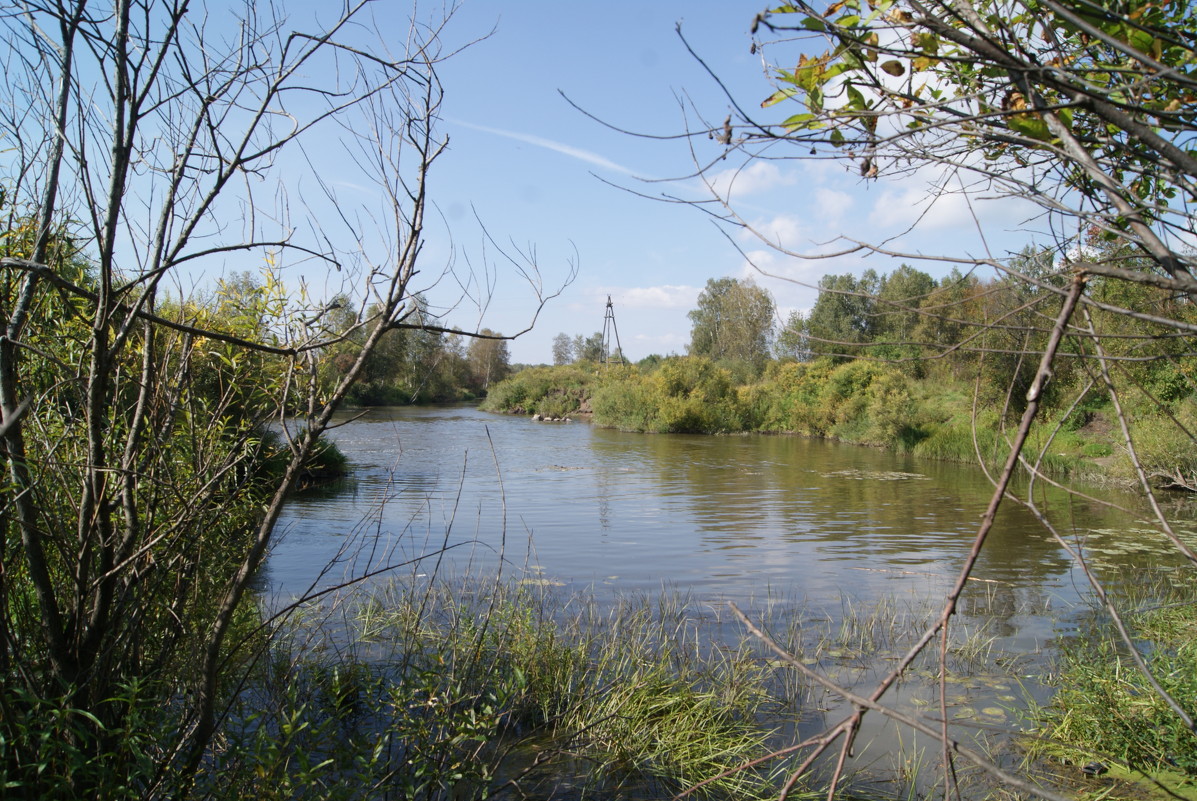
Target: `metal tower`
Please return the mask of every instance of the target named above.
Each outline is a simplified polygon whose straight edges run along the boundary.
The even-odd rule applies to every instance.
[[[607,299],[602,338],[602,346],[601,363],[604,365],[612,363],[620,364],[624,363],[624,356],[617,329],[611,296],[609,295]],[[615,355],[612,354],[611,343],[614,338],[615,350]]]

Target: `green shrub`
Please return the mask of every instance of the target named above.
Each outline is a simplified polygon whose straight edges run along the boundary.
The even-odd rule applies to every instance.
[[[1134,439],[1135,451],[1147,474],[1160,473],[1171,475],[1178,472],[1186,476],[1197,474],[1197,451],[1188,432],[1197,432],[1197,400],[1190,398],[1165,409],[1146,410],[1134,417]],[[1120,477],[1134,477],[1134,471],[1129,452],[1120,447],[1114,469]]]
[[[601,425],[627,430],[661,433],[727,433],[745,430],[745,411],[741,404],[740,394],[729,373],[704,357],[676,357],[663,360],[651,374],[645,375],[635,370],[607,377],[592,399],[595,422]]]
[[[582,399],[567,391],[553,391],[538,400],[533,407],[533,411],[545,417],[560,418],[579,413],[581,407]]]
[[[618,379],[606,381],[596,390],[591,400],[595,424],[626,431],[656,431],[656,406],[653,389],[641,373],[630,373]]]
[[[828,357],[807,363],[786,363],[774,365],[766,372],[760,391],[763,396],[755,404],[761,409],[758,429],[766,431],[790,432],[812,436],[828,436],[830,423],[821,406],[820,398],[826,387],[830,374],[837,368],[837,363]]]
[[[560,366],[528,368],[490,387],[486,399],[481,406],[483,410],[516,414],[530,414],[534,412],[559,416],[575,413],[588,401],[598,380],[593,366],[573,364]],[[551,413],[539,408],[543,401],[546,409],[555,410]],[[551,395],[556,399],[546,401]]]
[[[739,406],[739,397],[729,372],[703,357],[685,357],[665,361],[650,378],[650,384],[655,391],[653,400],[657,403],[656,430],[665,433],[724,433],[744,430],[743,415]]]

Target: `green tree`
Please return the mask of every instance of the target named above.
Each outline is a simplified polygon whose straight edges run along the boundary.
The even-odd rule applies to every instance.
[[[484,327],[480,332],[480,336],[472,339],[467,347],[467,359],[473,384],[485,392],[494,383],[504,380],[510,372],[509,350],[506,340],[497,337],[502,336]]]
[[[935,288],[936,282],[930,275],[906,265],[901,265],[898,269],[880,277],[875,314],[877,318],[874,323],[875,339],[898,343],[910,343],[921,318],[920,309]]]
[[[769,293],[750,280],[721,278],[708,280],[705,288],[699,295],[697,307],[688,313],[692,326],[689,350],[691,355],[707,357],[717,362],[737,363],[749,366],[754,373],[759,373],[770,354],[774,325],[774,303]]]
[[[758,16],[756,29],[778,34],[787,52],[776,72],[778,87],[763,105],[798,103],[776,129],[748,133],[745,142],[783,140],[857,162],[862,176],[893,175],[931,163],[948,164],[987,183],[989,194],[1009,194],[1039,203],[1049,216],[1070,220],[1068,231],[1100,231],[1102,237],[1125,240],[1141,251],[1155,270],[1192,291],[1191,256],[1169,239],[1170,233],[1190,230],[1189,204],[1174,200],[1192,196],[1190,177],[1197,174],[1197,157],[1189,144],[1197,126],[1192,98],[1197,57],[1191,43],[1192,9],[1186,2],[1133,0],[1116,6],[1043,0],[957,4],[948,0],[844,0],[823,8],[802,2],[787,4]],[[808,41],[796,67],[789,54],[796,37],[823,41],[827,49]],[[1149,282],[1149,272],[1122,278]]]
[[[602,332],[596,332],[588,337],[579,334],[573,338],[573,353],[574,361],[583,361],[598,362],[602,361],[604,356],[603,347],[604,341]]]
[[[954,266],[947,276],[939,280],[920,308],[921,313],[912,335],[913,340],[919,344],[927,358],[927,367],[931,370],[939,369],[937,365],[946,365],[947,374],[959,378],[964,369],[975,362],[974,344],[977,334],[983,329],[984,321],[982,312],[984,287],[972,272],[966,275]]]
[[[860,279],[850,274],[823,276],[818,285],[819,295],[806,321],[809,348],[812,354],[845,358],[859,353],[860,345],[872,342],[875,335],[876,318],[874,313],[879,279],[874,271],[868,269]]]
[[[924,353],[914,335],[921,321],[921,308],[936,286],[936,282],[930,275],[902,264],[897,270],[880,277],[877,293],[872,327],[875,344],[867,350],[873,358],[908,362],[912,374],[920,378],[924,373],[924,366],[920,358]]]
[[[808,322],[805,316],[799,311],[791,311],[784,324],[779,330],[774,345],[774,353],[777,358],[790,358],[802,361],[809,359],[811,355],[808,339],[809,335]]]
[[[552,351],[553,365],[559,366],[571,363],[573,360],[574,349],[573,348],[573,341],[566,333],[558,333],[554,338],[552,344]]]
[[[413,281],[423,249],[430,169],[447,145],[437,128],[441,99],[435,26],[416,24],[399,40],[376,32],[363,5],[338,8],[324,27],[267,7],[229,7],[214,15],[187,3],[117,0],[100,12],[81,1],[30,5],[0,18],[8,71],[0,87],[6,185],[0,193],[0,705],[0,783],[7,798],[185,798],[218,795],[233,739],[220,731],[253,666],[269,662],[259,650],[267,631],[251,595],[282,508],[346,395],[387,337],[446,333],[420,312]],[[380,207],[349,209],[328,183],[306,184],[303,204],[279,203],[297,191],[291,150],[319,176],[361,168],[352,180],[378,181]],[[361,319],[282,280],[300,266],[368,288],[374,307]],[[260,276],[231,275],[209,298],[180,298],[171,289],[232,263],[261,265]],[[355,345],[328,386],[318,382],[320,356],[350,340]],[[364,238],[349,220],[389,220]],[[332,128],[346,136],[310,142],[312,135]],[[267,428],[282,432],[276,448]]]

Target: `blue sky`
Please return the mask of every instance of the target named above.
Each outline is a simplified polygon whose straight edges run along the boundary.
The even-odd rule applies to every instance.
[[[534,253],[545,288],[558,286],[577,265],[575,280],[542,311],[534,329],[510,344],[513,362],[550,362],[552,338],[559,333],[588,335],[602,329],[606,299],[611,296],[622,343],[629,358],[685,352],[691,330],[687,316],[708,278],[751,276],[773,294],[782,315],[814,304],[814,285],[823,274],[895,269],[901,261],[853,256],[808,260],[782,257],[746,233],[722,233],[705,213],[686,205],[649,200],[634,193],[702,198],[701,186],[690,175],[698,161],[718,158],[723,147],[703,137],[693,141],[640,137],[610,129],[570,105],[563,94],[594,117],[624,129],[662,138],[723,120],[731,107],[722,90],[684,46],[676,28],[742,104],[765,115],[794,112],[758,107],[772,91],[760,56],[750,53],[749,27],[764,2],[610,0],[601,2],[464,2],[446,31],[444,42],[450,49],[486,36],[443,64],[439,73],[446,90],[443,129],[450,139],[450,149],[434,167],[429,192],[448,230],[438,225],[429,240],[429,273],[436,274],[451,252],[458,272],[495,263],[494,294],[484,310],[465,302],[446,318],[463,329],[484,326],[507,334],[527,326],[536,304],[534,294],[484,240],[478,220],[501,247]],[[829,240],[843,233],[873,240],[901,232],[921,213],[930,175],[863,182],[854,165],[803,161],[759,161],[746,164],[732,155],[714,171],[738,172],[732,195],[737,209],[763,233],[803,252],[827,252]],[[976,203],[971,209],[959,197],[928,210],[917,231],[895,243],[909,252],[1005,253],[1031,241],[1031,235],[1017,232],[1028,209],[1017,202]],[[790,281],[760,275],[744,258],[736,244],[760,267]],[[405,29],[406,4],[396,3],[396,29]],[[914,264],[938,276],[951,265]],[[973,213],[984,219],[985,240],[976,232]],[[777,52],[796,61],[798,49]]]

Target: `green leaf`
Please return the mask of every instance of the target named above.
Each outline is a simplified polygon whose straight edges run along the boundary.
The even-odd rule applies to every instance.
[[[807,113],[800,113],[787,118],[782,124],[784,128],[790,131],[801,129],[813,129],[822,127],[822,123],[815,114]]]
[[[820,113],[823,109],[823,101],[824,97],[821,88],[817,87],[813,87],[807,94],[807,106],[813,113]]]
[[[1158,50],[1158,46],[1155,39],[1150,32],[1128,27],[1127,41],[1129,45],[1140,52],[1147,54],[1155,54]]]
[[[1050,133],[1045,122],[1039,117],[1027,114],[1018,114],[1010,116],[1007,123],[1009,129],[1023,136],[1043,141],[1051,139]]]
[[[796,96],[799,92],[795,89],[790,87],[783,87],[775,92],[761,103],[761,107],[765,108]]]
[[[850,50],[845,50],[839,54],[840,62],[844,65],[844,69],[854,71],[862,69],[865,63],[860,57],[857,52]]]

